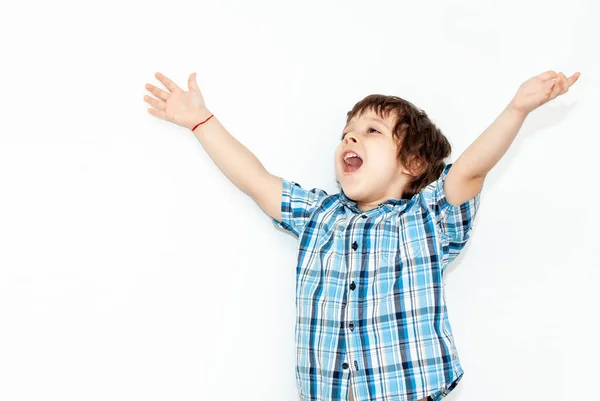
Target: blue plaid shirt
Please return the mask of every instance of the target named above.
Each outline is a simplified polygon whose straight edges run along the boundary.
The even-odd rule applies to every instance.
[[[429,396],[435,401],[440,400],[456,387],[463,374],[447,313],[444,293],[443,274],[447,266],[462,250],[469,238],[481,193],[458,207],[447,202],[443,188],[443,183],[452,164],[448,164],[440,177],[410,199],[391,199],[368,211],[362,211],[342,192],[331,196],[321,189],[304,190],[299,184],[282,179],[283,189],[281,206],[282,223],[272,219],[273,225],[290,231],[299,241],[296,280],[296,378],[299,391],[304,400],[319,401],[346,400],[351,385],[355,401],[413,401]]]

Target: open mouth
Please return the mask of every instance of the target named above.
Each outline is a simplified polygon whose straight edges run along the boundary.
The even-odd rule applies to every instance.
[[[352,173],[357,171],[363,164],[363,160],[356,153],[352,152],[346,152],[343,156],[342,164],[343,166],[344,172],[348,173]]]

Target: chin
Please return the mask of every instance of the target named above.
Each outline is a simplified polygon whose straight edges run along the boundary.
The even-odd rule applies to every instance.
[[[360,198],[362,193],[364,192],[364,190],[361,185],[357,183],[353,184],[347,183],[349,182],[343,182],[345,183],[340,183],[340,185],[347,197],[353,200],[356,200]]]

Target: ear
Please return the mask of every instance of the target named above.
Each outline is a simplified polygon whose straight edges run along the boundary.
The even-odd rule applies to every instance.
[[[415,156],[412,156],[407,166],[401,166],[402,173],[409,175],[415,178],[422,174],[425,170],[427,165],[425,161]]]

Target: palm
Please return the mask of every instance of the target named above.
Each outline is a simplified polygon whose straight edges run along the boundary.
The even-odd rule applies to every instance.
[[[191,118],[196,115],[199,108],[203,107],[204,103],[203,98],[200,92],[194,92],[178,90],[171,93],[171,94],[165,103],[165,112],[167,120],[178,123]]]

